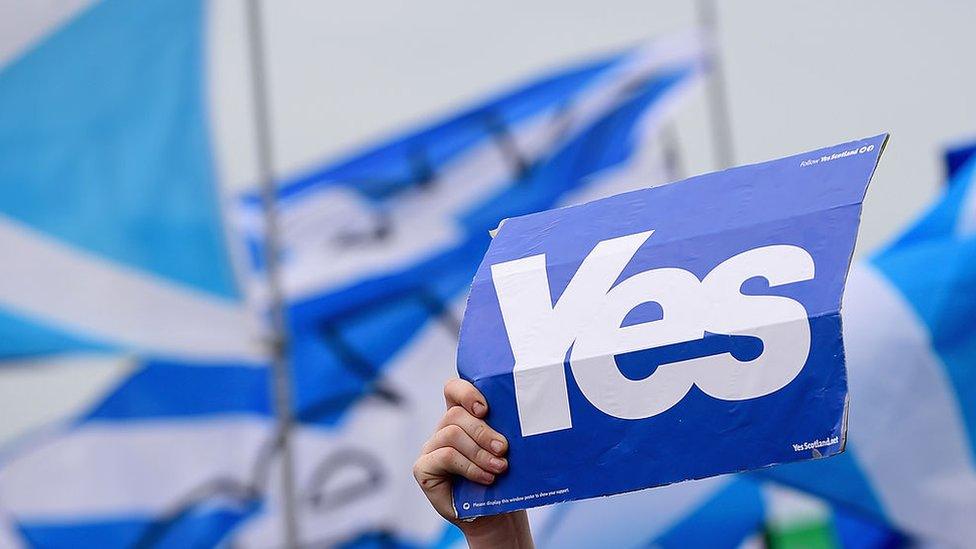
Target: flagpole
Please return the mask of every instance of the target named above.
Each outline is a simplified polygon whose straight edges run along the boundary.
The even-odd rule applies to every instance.
[[[677,126],[673,120],[661,129],[663,159],[669,183],[683,179],[685,175]]]
[[[716,0],[698,0],[697,5],[698,22],[710,42],[709,74],[707,92],[712,130],[713,147],[719,169],[731,167],[734,163],[734,154],[730,112],[727,94],[727,89],[718,42],[718,13]]]
[[[269,343],[273,381],[273,394],[277,423],[275,431],[281,458],[281,502],[286,546],[291,549],[298,547],[298,528],[295,510],[294,464],[290,436],[293,426],[291,375],[288,360],[288,335],[285,320],[285,306],[281,283],[279,266],[280,234],[276,205],[276,188],[273,167],[273,154],[265,64],[265,53],[260,0],[248,0],[246,7],[254,124],[255,128],[258,176],[261,187],[261,199],[265,225],[265,243],[263,256],[267,281],[270,324]]]

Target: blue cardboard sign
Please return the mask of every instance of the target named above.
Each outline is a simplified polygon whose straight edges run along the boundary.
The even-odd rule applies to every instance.
[[[865,193],[887,139],[885,134],[778,160],[726,170],[570,207],[509,219],[500,227],[475,277],[461,327],[457,365],[460,376],[475,384],[489,401],[488,423],[509,439],[509,470],[488,487],[461,480],[454,485],[454,506],[461,519],[616,493],[840,453],[844,450],[847,390],[840,308]]]

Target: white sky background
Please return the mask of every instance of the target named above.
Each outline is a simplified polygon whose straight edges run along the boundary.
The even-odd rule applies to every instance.
[[[976,136],[976,72],[971,67],[976,3],[967,0],[782,2],[774,0],[727,0],[719,2],[720,44],[728,85],[737,163],[755,162],[887,131],[893,134],[866,201],[858,253],[876,248],[926,206],[942,182],[941,152],[946,144]],[[412,123],[443,114],[520,80],[580,59],[621,48],[695,24],[694,2],[683,0],[552,0],[483,2],[371,0],[324,2],[313,0],[266,0],[264,4],[271,91],[275,166],[280,175],[297,173]],[[209,91],[218,164],[225,183],[236,190],[253,183],[255,175],[243,0],[212,0],[208,28]],[[118,361],[86,365],[73,363],[38,369],[37,379],[26,370],[0,376],[0,441],[71,411],[126,369]],[[0,0],[0,66],[39,35],[91,0]],[[687,175],[713,170],[706,103],[700,92],[685,108],[677,122]]]

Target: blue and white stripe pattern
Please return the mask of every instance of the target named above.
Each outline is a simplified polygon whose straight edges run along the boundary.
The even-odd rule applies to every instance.
[[[255,456],[272,435],[264,359],[258,343],[258,323],[242,299],[229,257],[210,147],[202,82],[203,4],[194,0],[107,1],[87,9],[0,69],[0,245],[6,258],[0,281],[0,363],[66,356],[111,357],[134,364],[134,372],[86,411],[5,448],[0,461],[0,545],[51,547],[162,545],[183,546],[217,540],[261,505],[253,485]]]
[[[282,543],[279,476],[280,455],[268,373],[260,343],[263,268],[258,262],[239,288],[225,242],[202,89],[203,5],[195,0],[132,2],[106,0],[81,13],[0,71],[0,242],[10,262],[0,275],[0,356],[5,361],[75,355],[117,357],[132,364],[131,372],[78,414],[5,448],[0,457],[0,545],[50,547],[208,546],[230,541],[240,546],[273,547]],[[697,38],[686,35],[586,64],[509,92],[446,120],[281,185],[281,214],[285,227],[284,271],[293,341],[292,370],[299,424],[292,432],[301,539],[308,544],[360,543],[449,544],[457,538],[431,511],[409,475],[414,454],[441,412],[440,386],[452,374],[459,302],[498,219],[587,197],[597,185],[608,193],[667,180],[653,143],[656,133],[701,74],[703,53]],[[261,249],[261,218],[252,197],[244,196],[230,214],[253,252]]]
[[[850,396],[849,435],[846,453],[825,460],[783,465],[750,474],[713,478],[615,497],[570,503],[536,512],[536,532],[544,546],[588,547],[610,538],[615,546],[685,546],[734,547],[763,532],[775,507],[766,495],[774,481],[819,497],[830,506],[835,541],[846,547],[892,547],[910,540],[968,548],[976,539],[976,351],[976,175],[976,158],[970,158],[955,171],[943,196],[903,235],[851,271],[843,307]]]
[[[303,496],[299,508],[303,539],[327,544],[358,535],[363,543],[380,540],[425,544],[451,542],[408,473],[415,453],[442,412],[442,381],[453,375],[458,320],[465,291],[490,239],[488,233],[501,218],[583,199],[594,187],[608,193],[667,181],[661,162],[644,162],[660,126],[701,73],[701,47],[688,36],[666,41],[557,75],[489,101],[452,118],[286,184],[281,191],[281,215],[285,243],[281,258],[293,341],[292,359],[297,415],[303,427],[295,434],[297,481]],[[254,253],[253,300],[262,305],[261,222],[254,197],[245,196],[238,221]],[[260,545],[278,539],[280,524],[272,511],[246,524],[237,537]],[[358,480],[338,493],[333,485],[342,475]],[[632,172],[640,164],[653,169]]]
[[[6,264],[0,289],[0,357],[11,358],[70,351],[129,350],[198,356],[252,356],[253,348],[247,341],[246,317],[229,262],[216,194],[201,87],[201,40],[202,8],[199,2],[182,0],[135,6],[110,1],[88,10],[0,71],[0,140],[4,148],[0,166],[0,245],[8,258],[20,259]],[[212,318],[213,333],[203,334],[185,318]]]
[[[851,272],[844,304],[845,336],[850,388],[849,441],[846,454],[834,459],[775,468],[764,474],[884,520],[906,533],[959,546],[969,546],[976,540],[976,432],[976,308],[976,162],[972,158],[955,172],[944,195],[904,234]]]
[[[0,356],[5,362],[56,356],[122,356],[133,371],[79,414],[6,448],[0,456],[0,546],[85,547],[279,546],[282,539],[276,425],[254,311],[263,307],[262,220],[253,197],[243,196],[230,216],[251,250],[253,271],[237,284],[224,238],[201,85],[202,5],[194,0],[107,1],[91,8],[0,71],[0,244],[9,259],[0,273]],[[683,36],[558,73],[283,184],[280,198],[285,229],[284,272],[294,346],[292,359],[298,426],[293,433],[301,537],[307,544],[449,546],[461,540],[431,511],[411,479],[409,463],[441,411],[440,384],[451,375],[462,296],[498,219],[665,181],[670,177],[651,146],[661,125],[700,75],[702,51],[696,40]],[[965,546],[975,540],[976,345],[976,166],[962,160],[945,195],[912,229],[853,272],[844,304],[851,397],[849,452],[836,458],[545,509],[532,516],[542,546],[614,544],[621,546],[734,546],[755,540],[778,507],[773,481],[827,498],[838,537],[848,546],[879,547],[904,535]]]

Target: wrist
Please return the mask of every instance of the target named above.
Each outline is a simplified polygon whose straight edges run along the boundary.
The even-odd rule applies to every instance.
[[[458,525],[465,537],[471,549],[503,547],[528,548],[533,547],[528,519],[525,510],[510,513],[481,517],[469,522],[459,522]]]

